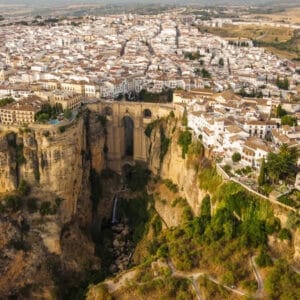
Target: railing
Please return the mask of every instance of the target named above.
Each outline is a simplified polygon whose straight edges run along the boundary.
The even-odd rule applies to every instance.
[[[253,194],[265,200],[269,201],[274,204],[282,207],[288,210],[298,213],[298,210],[295,208],[287,205],[279,201],[272,199],[271,198],[264,195],[255,190],[244,183],[233,177],[230,177],[223,169],[220,165],[221,164],[216,164],[216,166],[217,174],[223,178],[225,180],[230,180],[240,185],[248,191]]]

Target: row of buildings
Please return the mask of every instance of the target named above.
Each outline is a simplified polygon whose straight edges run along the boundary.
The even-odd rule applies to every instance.
[[[259,170],[262,159],[266,157],[269,152],[276,152],[281,144],[285,143],[292,146],[300,147],[300,126],[293,127],[286,125],[281,126],[281,119],[272,117],[274,110],[280,103],[281,101],[250,98],[242,98],[228,91],[221,93],[216,93],[210,90],[194,90],[189,92],[183,91],[178,91],[174,93],[174,103],[183,103],[187,106],[188,125],[192,130],[196,138],[200,138],[206,148],[210,149],[213,156],[220,159],[224,162],[230,162],[233,154],[237,152],[241,154],[241,162],[242,164]],[[296,111],[293,115],[295,118],[300,119],[300,114]],[[300,107],[295,109],[300,112]]]
[[[296,85],[300,80],[300,75],[295,72],[295,65],[287,60],[282,60],[261,48],[253,47],[250,40],[245,48],[232,44],[229,40],[198,31],[196,19],[188,16],[166,12],[157,16],[121,15],[101,17],[85,20],[78,27],[63,23],[58,26],[31,26],[13,25],[1,27],[0,38],[0,97],[9,94],[17,97],[22,91],[15,89],[20,85],[29,87],[36,84],[42,85],[47,90],[54,90],[58,89],[79,94],[86,98],[114,98],[126,93],[139,92],[143,89],[157,94],[167,88],[181,88],[187,90],[208,87],[220,92],[230,88],[236,92],[244,89],[246,93],[259,92],[265,97],[288,99],[298,94]],[[276,84],[276,79],[288,77],[290,85],[288,90],[280,90]],[[209,76],[201,76],[201,69],[207,69]]]

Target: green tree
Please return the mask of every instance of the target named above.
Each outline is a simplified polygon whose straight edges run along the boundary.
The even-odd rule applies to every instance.
[[[14,99],[10,97],[8,98],[6,98],[0,99],[0,107],[5,106],[9,104],[14,102]]]
[[[192,135],[190,131],[186,130],[182,132],[181,132],[179,136],[178,143],[181,146],[182,150],[182,158],[185,158],[186,153],[187,154],[190,143],[191,145],[192,139]]]
[[[241,154],[237,152],[235,152],[232,156],[232,161],[235,162],[239,162],[241,159]]]
[[[272,261],[271,257],[267,254],[266,249],[265,247],[261,247],[259,254],[256,258],[255,261],[256,263],[259,267],[263,267],[272,266]]]
[[[291,240],[292,236],[290,231],[286,228],[282,228],[279,233],[278,236],[279,239],[284,240]]]
[[[280,76],[277,76],[276,83],[276,84],[279,89],[288,90],[289,88],[290,83],[289,82],[288,78],[286,77],[282,80],[278,77]]]
[[[278,182],[279,179],[285,180],[291,177],[295,177],[297,170],[298,149],[295,147],[290,147],[286,144],[281,144],[278,154],[271,152],[268,154],[266,166],[267,168],[267,173],[270,178],[273,182],[273,183]]]
[[[185,106],[182,118],[182,125],[184,126],[188,126],[188,123],[187,110]]]
[[[284,110],[280,104],[279,104],[276,109],[276,117],[279,118],[283,117],[283,116],[287,115],[287,111],[285,109]]]
[[[259,186],[263,186],[265,184],[266,180],[266,167],[265,160],[263,157],[260,169],[260,173],[258,179],[258,184]]]
[[[292,271],[289,266],[286,260],[280,259],[274,263],[274,267],[268,275],[266,281],[265,287],[268,295],[270,299],[299,299],[300,291],[300,275]]]
[[[289,115],[285,115],[281,117],[281,125],[297,126],[297,118],[293,117]]]
[[[211,74],[208,72],[210,71],[208,71],[204,68],[202,68],[201,71],[201,75],[203,78],[207,78],[207,79],[211,78]]]
[[[209,221],[211,218],[211,202],[210,197],[211,196],[207,195],[203,198],[201,205],[201,207],[200,216],[203,217],[207,218]]]
[[[64,118],[69,119],[72,117],[72,111],[69,109],[65,109],[64,112]]]

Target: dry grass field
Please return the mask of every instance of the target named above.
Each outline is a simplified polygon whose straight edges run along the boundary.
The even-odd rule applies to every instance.
[[[294,59],[299,57],[298,53],[300,49],[300,40],[299,33],[295,39],[295,30],[284,27],[276,27],[268,25],[226,25],[221,28],[216,28],[206,27],[205,31],[218,35],[225,38],[235,39],[239,39],[243,38],[256,40],[256,41],[264,43],[266,48],[273,53],[281,57],[284,57],[290,59]],[[275,46],[286,43],[290,46],[285,48]]]
[[[277,27],[262,25],[226,25],[222,28],[209,28],[209,32],[225,37],[240,38],[245,38],[259,40],[263,42],[285,42],[289,40],[293,35],[293,29],[288,29],[284,27]]]
[[[295,8],[290,8],[283,12],[272,14],[257,14],[252,16],[255,17],[259,17],[263,19],[267,19],[272,21],[279,22],[295,23],[299,23],[300,25],[300,7],[293,7]]]

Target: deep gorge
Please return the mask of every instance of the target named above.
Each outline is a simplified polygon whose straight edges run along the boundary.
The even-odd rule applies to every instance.
[[[77,120],[62,130],[58,127],[46,128],[25,128],[2,131],[0,139],[0,190],[2,194],[0,221],[1,234],[0,245],[0,262],[1,266],[0,295],[4,297],[13,296],[25,299],[35,296],[44,299],[83,299],[89,285],[103,281],[106,277],[128,268],[142,264],[145,258],[158,253],[165,257],[168,237],[162,242],[159,237],[162,232],[173,227],[178,228],[178,240],[181,232],[187,230],[184,224],[189,224],[203,213],[203,199],[211,196],[211,212],[217,211],[219,199],[215,199],[215,189],[223,182],[214,175],[206,176],[208,189],[199,186],[199,174],[213,166],[197,143],[188,145],[189,151],[184,159],[178,140],[182,132],[182,120],[173,113],[157,119],[146,127],[145,133],[148,149],[147,161],[133,166],[127,166],[122,176],[109,169],[108,153],[113,150],[112,143],[107,141],[110,130],[104,115],[84,109]],[[273,247],[294,249],[293,258],[299,261],[299,228],[289,246],[281,245],[279,239],[274,239]],[[114,196],[116,192],[121,190],[117,208],[117,218],[120,224],[111,224]],[[273,207],[274,214],[284,225],[288,215],[279,208]],[[130,142],[126,148],[126,155],[131,153]],[[240,192],[237,187],[227,186],[231,190]],[[148,264],[143,272],[150,272]],[[169,254],[176,259],[177,254]]]

